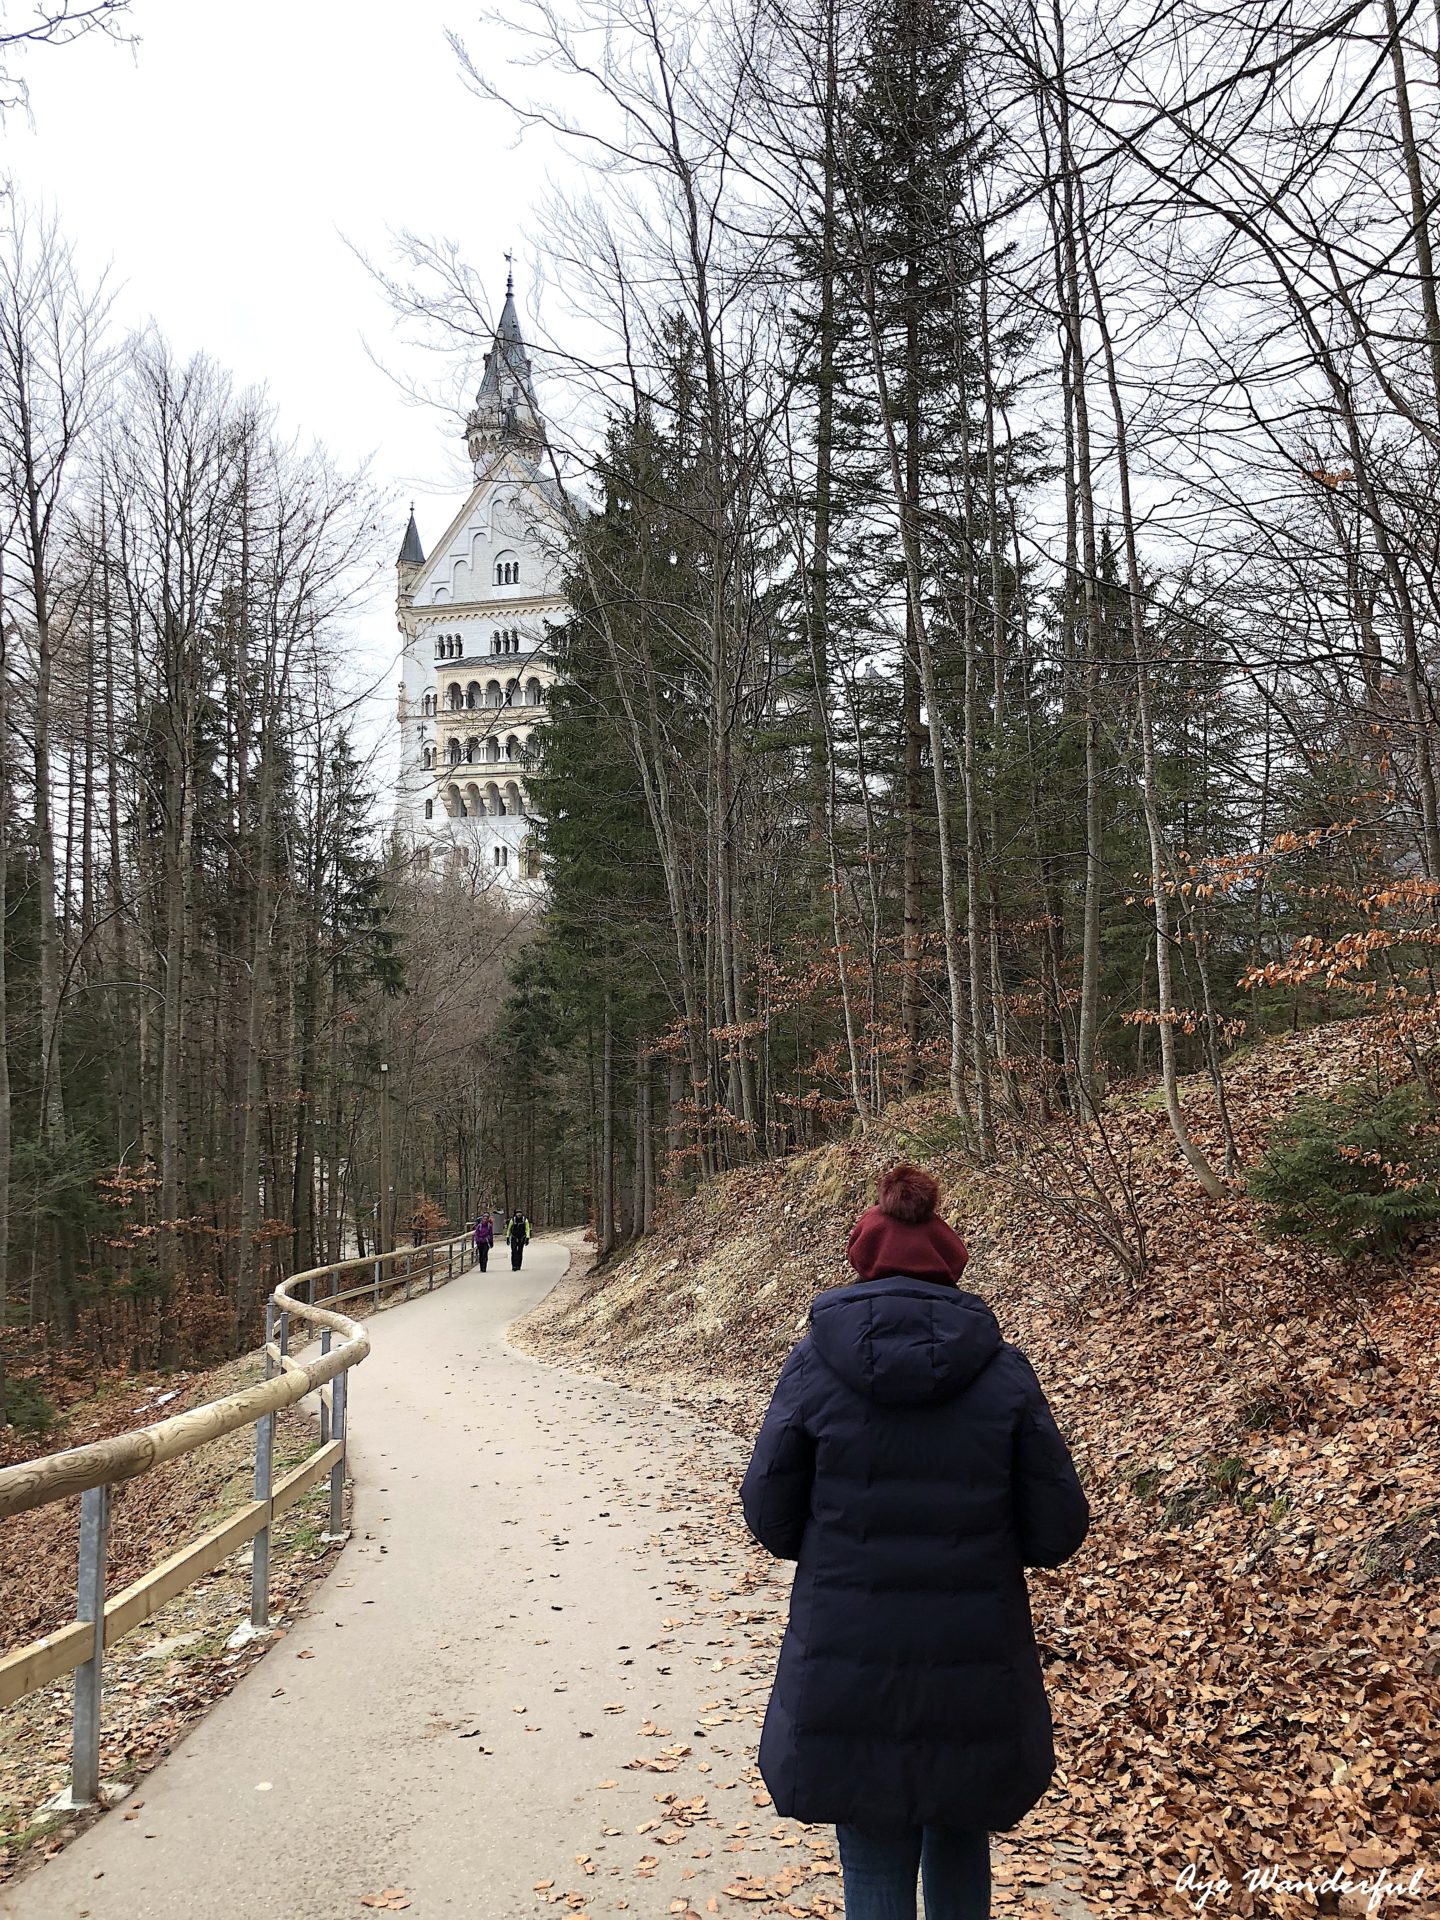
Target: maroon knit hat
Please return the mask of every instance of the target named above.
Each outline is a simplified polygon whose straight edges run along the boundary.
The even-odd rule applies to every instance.
[[[877,1203],[862,1214],[851,1231],[847,1246],[848,1260],[862,1281],[893,1274],[956,1283],[969,1259],[963,1239],[935,1212],[939,1198],[939,1185],[930,1173],[910,1164],[899,1164],[882,1173],[877,1188]]]

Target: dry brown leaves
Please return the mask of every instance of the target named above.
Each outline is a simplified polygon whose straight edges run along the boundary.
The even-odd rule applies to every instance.
[[[996,1892],[1004,1911],[1045,1915],[1026,1890],[1060,1877],[1047,1856],[1056,1847],[1095,1911],[1194,1913],[1194,1898],[1174,1885],[1186,1863],[1231,1880],[1233,1915],[1314,1915],[1314,1899],[1244,1884],[1246,1872],[1405,1871],[1433,1862],[1440,1807],[1435,1788],[1440,1660],[1440,1433],[1433,1416],[1440,1301],[1440,1248],[1419,1247],[1406,1274],[1374,1275],[1358,1290],[1321,1262],[1261,1238],[1257,1208],[1238,1193],[1212,1205],[1185,1174],[1153,1095],[1116,1098],[1109,1124],[1132,1160],[1152,1257],[1146,1282],[1132,1289],[1044,1202],[924,1145],[944,1125],[943,1102],[919,1100],[897,1110],[868,1138],[736,1174],[676,1208],[640,1250],[546,1305],[516,1337],[533,1351],[582,1360],[752,1434],[777,1369],[817,1289],[843,1281],[844,1238],[880,1167],[898,1152],[926,1159],[947,1181],[950,1217],[972,1240],[970,1283],[993,1303],[1007,1336],[1029,1352],[1085,1472],[1097,1518],[1090,1542],[1070,1568],[1034,1579],[1035,1619],[1057,1722],[1060,1764],[1055,1791],[1009,1840],[1020,1871]],[[1226,1092],[1242,1155],[1251,1159],[1291,1101],[1374,1070],[1377,1029],[1359,1020],[1271,1044],[1231,1068]],[[1207,1087],[1185,1083],[1186,1116],[1201,1144],[1219,1159],[1220,1130]],[[726,1893],[756,1907],[779,1890],[738,1877]]]

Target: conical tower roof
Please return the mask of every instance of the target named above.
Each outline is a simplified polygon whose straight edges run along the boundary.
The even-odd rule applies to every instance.
[[[506,297],[484,367],[474,407],[467,421],[467,443],[478,474],[501,449],[514,449],[533,463],[546,442],[546,432],[533,385],[530,359],[526,349],[514,299],[513,273],[507,273]]]
[[[412,503],[407,527],[398,557],[398,565],[423,565],[425,557],[419,534]]]

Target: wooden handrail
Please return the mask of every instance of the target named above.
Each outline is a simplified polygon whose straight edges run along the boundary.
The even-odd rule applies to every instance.
[[[371,1293],[378,1304],[383,1268],[408,1263],[393,1278],[405,1281],[407,1299],[419,1259],[429,1286],[435,1284],[437,1251],[446,1253],[446,1277],[466,1270],[469,1232],[383,1254],[358,1257],[296,1274],[275,1288],[268,1303],[264,1355],[268,1377],[259,1384],[124,1435],[50,1455],[0,1471],[0,1519],[79,1494],[81,1502],[77,1619],[0,1657],[0,1708],[75,1670],[72,1781],[63,1805],[104,1804],[107,1793],[99,1777],[101,1680],[105,1649],[248,1541],[254,1541],[250,1631],[269,1628],[269,1547],[272,1522],[328,1475],[330,1480],[330,1536],[340,1537],[346,1456],[345,1375],[371,1351],[364,1327],[336,1310],[336,1301]],[[110,1487],[248,1424],[256,1427],[255,1498],[209,1532],[172,1554],[119,1594],[107,1596],[105,1576]],[[272,1475],[275,1415],[314,1391],[320,1399],[320,1447],[277,1482]],[[323,1349],[315,1359],[302,1363],[288,1352],[291,1315],[321,1333]],[[296,1295],[363,1268],[370,1277],[363,1287],[332,1293],[328,1306]]]
[[[295,1363],[262,1383],[123,1435],[41,1457],[0,1470],[0,1519],[100,1486],[134,1478],[175,1457],[292,1404],[366,1357],[371,1347],[362,1325],[339,1313],[295,1297],[294,1290],[323,1277],[387,1265],[427,1250],[413,1247],[322,1266],[291,1277],[276,1288],[273,1297],[279,1308],[341,1338],[330,1350],[307,1363]],[[441,1248],[468,1240],[464,1233],[427,1244]]]

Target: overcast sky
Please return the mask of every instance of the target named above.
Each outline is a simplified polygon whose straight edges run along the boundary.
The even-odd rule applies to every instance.
[[[413,496],[428,550],[456,505],[467,468],[450,420],[407,403],[365,349],[403,374],[407,358],[383,298],[345,242],[383,260],[398,226],[457,240],[497,301],[504,295],[504,250],[515,248],[518,291],[535,282],[536,220],[554,158],[536,141],[515,150],[511,125],[464,90],[444,30],[453,26],[488,66],[509,51],[476,19],[474,0],[255,0],[225,8],[209,0],[134,0],[134,49],[93,38],[64,50],[34,50],[23,59],[32,115],[13,114],[3,129],[6,169],[26,197],[52,205],[91,270],[110,262],[120,287],[118,314],[127,325],[153,319],[181,352],[204,349],[245,384],[264,383],[288,432],[320,440],[347,462],[369,458],[398,544]],[[387,707],[396,641],[389,581],[355,633],[355,667],[384,680]]]

